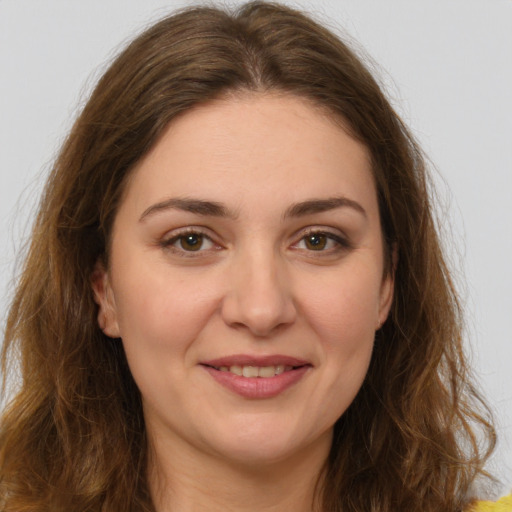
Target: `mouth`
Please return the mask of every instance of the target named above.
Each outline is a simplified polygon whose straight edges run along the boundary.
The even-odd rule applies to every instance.
[[[313,367],[309,361],[289,356],[281,355],[254,356],[244,355],[239,355],[234,355],[207,361],[203,361],[201,365],[211,368],[220,372],[227,372],[240,377],[251,378],[271,378],[305,367]]]
[[[295,366],[278,364],[280,365],[271,365],[261,366],[249,365],[213,366],[204,364],[207,366],[215,370],[222,372],[228,372],[240,377],[251,378],[271,378],[282,374],[291,371],[301,368],[309,365],[301,365]]]
[[[313,366],[309,361],[299,359],[286,356],[275,356],[255,357],[239,355],[199,363],[214,380],[229,390],[245,398],[256,399],[272,398],[293,387],[301,381]]]

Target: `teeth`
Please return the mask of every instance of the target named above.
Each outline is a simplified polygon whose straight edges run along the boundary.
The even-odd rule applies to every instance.
[[[258,372],[258,376],[261,377],[274,377],[276,373],[275,369],[276,368],[272,366],[269,366],[265,367],[260,367]]]
[[[284,373],[285,369],[285,366],[283,365],[279,365],[275,367],[275,374],[278,375]],[[290,370],[293,367],[289,367]]]
[[[242,373],[243,377],[258,377],[259,375],[259,371],[258,367],[250,366],[244,366],[242,370]]]
[[[288,371],[292,370],[294,368],[291,366],[280,365],[260,367],[247,365],[248,366],[244,366],[234,365],[230,367],[224,366],[218,367],[217,370],[224,372],[229,372],[234,374],[238,376],[242,376],[248,378],[254,378],[258,377],[263,378],[270,378]]]
[[[243,372],[242,373],[242,368],[243,367],[234,365],[229,368],[229,371],[234,374],[240,376],[242,376]]]

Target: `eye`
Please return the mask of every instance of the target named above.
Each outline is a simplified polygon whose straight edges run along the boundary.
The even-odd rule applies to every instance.
[[[189,234],[181,235],[175,242],[175,244],[178,244],[181,249],[188,251],[198,251],[204,248],[205,245],[208,246],[208,242],[212,245],[210,240],[207,239],[203,234],[197,233],[187,233]]]
[[[328,246],[328,242],[333,240],[329,239],[326,234],[322,233],[313,233],[309,234],[302,239],[307,249],[312,250],[319,251],[324,250]]]
[[[310,251],[321,252],[333,252],[338,249],[347,248],[349,245],[347,241],[342,237],[334,233],[323,231],[311,231],[307,233],[295,244],[294,248]]]
[[[185,252],[189,253],[206,251],[215,248],[216,246],[212,240],[205,234],[198,231],[185,231],[162,241],[161,245],[176,252]]]

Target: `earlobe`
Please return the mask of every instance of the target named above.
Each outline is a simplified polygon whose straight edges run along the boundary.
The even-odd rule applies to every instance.
[[[391,268],[386,273],[382,282],[380,296],[380,300],[377,325],[376,326],[376,330],[380,329],[385,322],[389,314],[393,300],[394,292],[395,275],[398,259],[398,252],[396,246],[393,246],[391,253]]]
[[[103,332],[108,336],[114,338],[120,337],[120,332],[117,320],[117,315],[114,295],[111,286],[108,273],[102,262],[97,262],[91,277],[91,284],[94,295],[94,299],[99,308],[97,317],[98,325]]]
[[[394,286],[394,280],[392,275],[390,273],[384,280],[382,284],[378,317],[377,325],[376,326],[376,330],[380,329],[385,322],[388,316],[391,306],[393,298]]]

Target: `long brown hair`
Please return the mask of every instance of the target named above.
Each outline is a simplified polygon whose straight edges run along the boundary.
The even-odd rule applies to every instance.
[[[389,272],[395,272],[395,298],[390,317],[378,332],[368,375],[356,399],[335,425],[334,439],[319,500],[325,512],[461,511],[469,504],[472,486],[493,446],[495,433],[486,419],[486,409],[471,385],[461,343],[461,309],[440,246],[431,205],[431,195],[422,153],[359,58],[338,38],[300,12],[275,4],[254,2],[233,13],[207,7],[192,8],[163,19],[133,41],[105,72],[66,140],[47,183],[32,234],[31,243],[7,321],[2,360],[5,379],[13,360],[20,368],[23,382],[3,414],[0,430],[0,512],[153,510],[146,483],[147,452],[140,396],[130,374],[120,341],[107,338],[98,327],[90,280],[96,261],[107,260],[111,227],[129,172],[157,141],[164,128],[181,112],[220,96],[239,91],[279,91],[306,98],[338,118],[368,147],[372,158]],[[395,267],[392,263],[392,252],[399,254]]]

